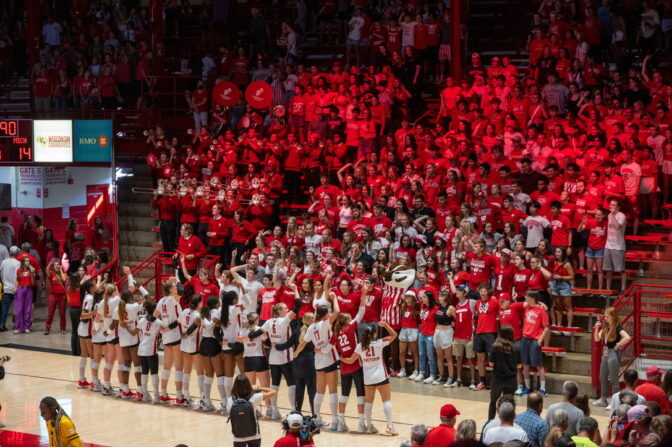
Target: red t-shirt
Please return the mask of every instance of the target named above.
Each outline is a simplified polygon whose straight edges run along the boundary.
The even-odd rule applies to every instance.
[[[606,219],[604,219],[600,222],[593,218],[586,222],[585,227],[589,232],[588,241],[588,247],[595,250],[599,250],[605,248],[606,244],[607,236],[607,231],[608,223]]]
[[[508,325],[512,327],[514,332],[514,339],[519,340],[522,336],[521,323],[523,319],[523,314],[525,307],[523,302],[513,302],[505,309],[500,308],[499,313],[499,318],[500,326]]]
[[[497,260],[493,256],[486,254],[479,256],[472,252],[466,253],[466,257],[470,267],[469,289],[476,290],[481,283],[489,283]]]
[[[475,311],[477,314],[477,324],[475,333],[497,333],[497,318],[499,314],[499,301],[492,297],[486,300],[480,299],[476,302]]]
[[[181,236],[178,242],[177,251],[184,255],[185,255],[185,265],[187,270],[194,270],[198,268],[199,257],[200,258],[206,255],[207,251],[201,240],[197,237],[192,235],[187,239]],[[186,256],[192,254],[195,256],[191,259],[186,259]]]
[[[24,286],[33,287],[34,283],[30,270],[22,270],[20,267],[17,271],[17,277],[16,286],[19,287]]]
[[[210,281],[206,284],[202,283],[198,277],[192,277],[191,284],[193,288],[194,294],[201,295],[203,305],[206,305],[207,299],[211,296],[215,296],[219,297],[219,285],[215,282],[210,282]]]
[[[516,269],[514,265],[510,264],[502,267],[500,262],[495,268],[496,281],[495,282],[495,291],[499,293],[505,292],[510,293],[512,289],[513,284],[513,280],[514,274]]]
[[[354,320],[360,305],[361,297],[361,293],[353,292],[355,291],[350,292],[347,296],[343,296],[340,290],[336,289],[334,291],[338,300],[341,313],[349,313]]]
[[[552,217],[552,220],[550,221],[550,225],[552,229],[552,235],[550,244],[554,247],[567,247],[569,244],[569,231],[571,227],[571,220],[566,216],[562,214],[556,217]]]
[[[420,328],[421,334],[429,336],[434,334],[437,325],[436,320],[437,305],[430,309],[423,304],[419,316],[421,321]]]
[[[262,288],[259,293],[259,298],[261,302],[261,306],[260,319],[264,321],[272,318],[272,309],[274,305],[278,303],[278,294],[279,290],[275,288]]]
[[[63,280],[59,277],[52,271],[49,276],[49,280],[51,288],[50,289],[50,293],[56,295],[61,295],[66,293]]]
[[[403,328],[418,328],[419,326],[417,317],[409,307],[405,307],[402,317],[401,326]]]
[[[538,306],[529,306],[525,309],[523,327],[523,338],[539,339],[543,332],[545,327],[549,326],[548,314]]]
[[[367,293],[365,297],[366,303],[365,312],[362,321],[365,322],[376,322],[380,321],[380,314],[382,302],[382,293],[380,289],[376,288]]]
[[[548,282],[543,274],[540,269],[531,272],[528,282],[528,288],[534,290],[546,290],[548,287]]]

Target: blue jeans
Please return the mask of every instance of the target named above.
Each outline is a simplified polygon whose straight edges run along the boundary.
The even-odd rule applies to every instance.
[[[6,321],[8,317],[10,308],[13,300],[14,300],[14,294],[5,293],[3,294],[2,305],[0,311],[0,326],[6,326]]]
[[[419,334],[418,345],[419,343],[419,357],[420,355],[419,364],[420,362],[419,371],[421,374],[426,375],[426,363],[429,362],[430,375],[435,376],[438,374],[437,367],[436,355],[433,340],[433,335],[428,336],[428,335]]]

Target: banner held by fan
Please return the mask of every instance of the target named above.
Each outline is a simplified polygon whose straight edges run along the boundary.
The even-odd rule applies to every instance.
[[[273,91],[269,84],[263,81],[255,81],[248,86],[245,92],[245,98],[248,104],[257,109],[264,109],[269,107],[273,98]]]
[[[241,94],[240,90],[237,85],[232,82],[228,81],[223,81],[216,84],[213,90],[213,98],[216,103],[222,106],[228,107],[232,107],[240,100]]]

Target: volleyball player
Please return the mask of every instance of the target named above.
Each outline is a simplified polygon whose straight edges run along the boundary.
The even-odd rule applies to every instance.
[[[79,373],[78,388],[82,389],[95,386],[94,383],[87,382],[85,376],[87,357],[93,364],[93,354],[92,335],[93,319],[95,312],[93,309],[93,295],[95,284],[92,280],[87,280],[81,286],[79,291],[74,293],[80,293],[85,296],[81,301],[81,312],[79,324],[76,330],[79,340],[80,350]]]
[[[119,368],[122,372],[122,377],[120,381],[120,397],[124,399],[129,399],[134,397],[129,388],[129,381],[131,362],[134,367],[135,376],[137,385],[141,387],[141,374],[142,370],[137,352],[139,341],[139,337],[136,328],[139,314],[143,307],[141,302],[137,301],[133,293],[132,276],[129,280],[129,287],[131,290],[123,292],[118,305],[118,311],[114,318],[118,321],[119,346],[121,351],[121,356],[119,359]]]
[[[160,402],[159,383],[159,377],[158,372],[159,366],[158,351],[157,353],[158,344],[159,330],[167,328],[168,324],[160,319],[161,312],[157,310],[157,304],[151,301],[145,301],[143,304],[145,314],[138,323],[137,328],[140,333],[140,342],[138,348],[138,354],[141,364],[141,388],[140,393],[135,400],[146,402],[152,401],[155,404]],[[150,373],[154,393],[153,400],[148,388],[148,381]]]
[[[247,315],[245,324],[240,330],[236,340],[244,345],[243,357],[245,374],[248,378],[251,385],[254,386],[258,383],[259,387],[268,388],[270,385],[270,380],[268,360],[264,352],[264,342],[267,338],[266,333],[254,339],[249,339],[248,334],[255,331],[260,330],[259,321],[259,316],[255,311]],[[266,406],[271,407],[269,399]]]
[[[374,434],[379,432],[371,423],[373,406],[376,390],[380,394],[383,404],[387,425],[384,435],[389,436],[398,436],[392,421],[392,413],[391,390],[388,374],[383,358],[383,348],[397,337],[397,333],[385,322],[381,321],[379,326],[387,330],[389,336],[377,339],[377,329],[368,327],[363,330],[360,336],[360,341],[351,357],[341,359],[346,363],[351,364],[361,359],[363,366],[363,373],[365,388],[365,420],[367,427],[367,433]]]
[[[199,384],[199,390],[201,390],[201,399],[199,403],[199,409],[206,412],[215,410],[210,398],[213,379],[214,375],[223,376],[223,363],[221,357],[221,346],[215,336],[215,319],[219,321],[220,315],[220,303],[218,297],[212,296],[206,300],[206,305],[201,308],[200,316],[195,323],[199,327],[201,342],[199,351],[201,364],[199,374],[197,377]]]
[[[275,345],[282,343],[286,343],[291,334],[290,324],[296,315],[301,305],[297,292],[294,308],[290,311],[285,303],[278,303],[273,307],[272,318],[264,323],[262,327],[263,332],[267,335],[271,342],[272,347],[269,356],[269,362],[271,373],[271,389],[278,391],[281,377],[284,377],[288,387],[288,391],[290,408],[294,408],[295,404],[295,386],[291,363],[293,359],[293,350],[289,349],[282,351],[277,350]],[[282,418],[277,405],[277,393],[272,399],[272,405],[269,409],[270,416],[272,420],[280,420]],[[249,338],[254,338],[252,333]]]
[[[104,330],[103,307],[103,301],[104,291],[99,289],[94,291],[92,304],[93,322],[91,329],[92,337],[92,343],[93,355],[91,365],[92,381],[93,385],[91,390],[95,392],[102,392],[102,385],[99,379],[99,368],[106,345],[106,339]]]
[[[314,402],[314,413],[320,422],[321,419],[321,406],[327,387],[330,394],[330,407],[332,419],[331,431],[347,432],[348,428],[344,425],[340,427],[338,417],[338,381],[339,357],[335,346],[329,343],[333,334],[332,325],[340,313],[339,301],[333,291],[330,296],[334,312],[330,314],[328,305],[319,305],[315,313],[315,321],[311,324],[294,352],[295,359],[301,352],[308,342],[312,342],[315,349],[314,361],[315,365],[317,384]]]
[[[183,398],[181,402],[176,403],[185,407],[190,407],[192,403],[189,388],[190,377],[192,371],[198,362],[195,358],[199,355],[200,341],[200,333],[194,323],[200,316],[199,310],[203,300],[200,294],[193,294],[188,307],[182,311],[178,320],[179,322],[182,335],[180,345],[180,351],[182,359],[182,392]],[[199,384],[199,393],[201,390]]]
[[[178,294],[178,279],[173,277],[163,283],[162,287],[164,296],[158,301],[157,308],[161,315],[161,320],[168,323],[168,330],[161,331],[164,353],[164,361],[163,368],[161,372],[161,393],[159,397],[159,402],[164,404],[170,402],[167,391],[167,386],[171,369],[175,367],[175,382],[177,401],[183,400],[182,391],[182,359],[180,351],[181,336],[179,328],[180,304],[180,297]]]
[[[116,325],[114,323],[114,316],[118,310],[117,308],[120,300],[118,289],[114,284],[106,284],[104,291],[102,305],[98,307],[98,312],[102,314],[103,324],[103,333],[106,342],[104,350],[105,361],[102,395],[112,395],[114,391],[111,385],[111,376],[115,361],[120,358],[119,353],[120,350],[118,346],[119,342]],[[118,377],[121,383],[121,374],[118,369]]]
[[[244,346],[239,342],[235,342],[242,325],[241,309],[243,305],[237,303],[238,293],[230,291],[221,294],[220,323],[223,338],[222,347],[223,375],[217,377],[217,385],[221,398],[221,412],[225,415],[227,398],[231,395],[231,391],[233,384],[233,378],[236,366],[238,366],[239,371],[244,371],[244,362],[243,358]]]
[[[334,324],[332,340],[338,350],[341,357],[347,358],[352,356],[358,343],[358,328],[366,312],[367,302],[364,297],[372,291],[376,278],[368,277],[363,284],[359,311],[354,319],[347,313],[340,313]],[[347,403],[353,383],[354,383],[357,397],[357,407],[359,418],[357,433],[366,433],[367,427],[365,421],[364,413],[365,391],[361,360],[350,364],[343,362],[341,366],[341,394],[339,398],[338,413],[339,430],[341,425],[345,426],[345,420],[344,416]],[[363,327],[370,327],[376,331],[376,326],[371,325]]]

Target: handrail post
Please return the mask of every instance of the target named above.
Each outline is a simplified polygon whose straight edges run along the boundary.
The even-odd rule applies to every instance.
[[[637,285],[635,292],[635,304],[634,308],[635,320],[635,350],[635,357],[640,356],[642,352],[641,347],[641,286]]]

